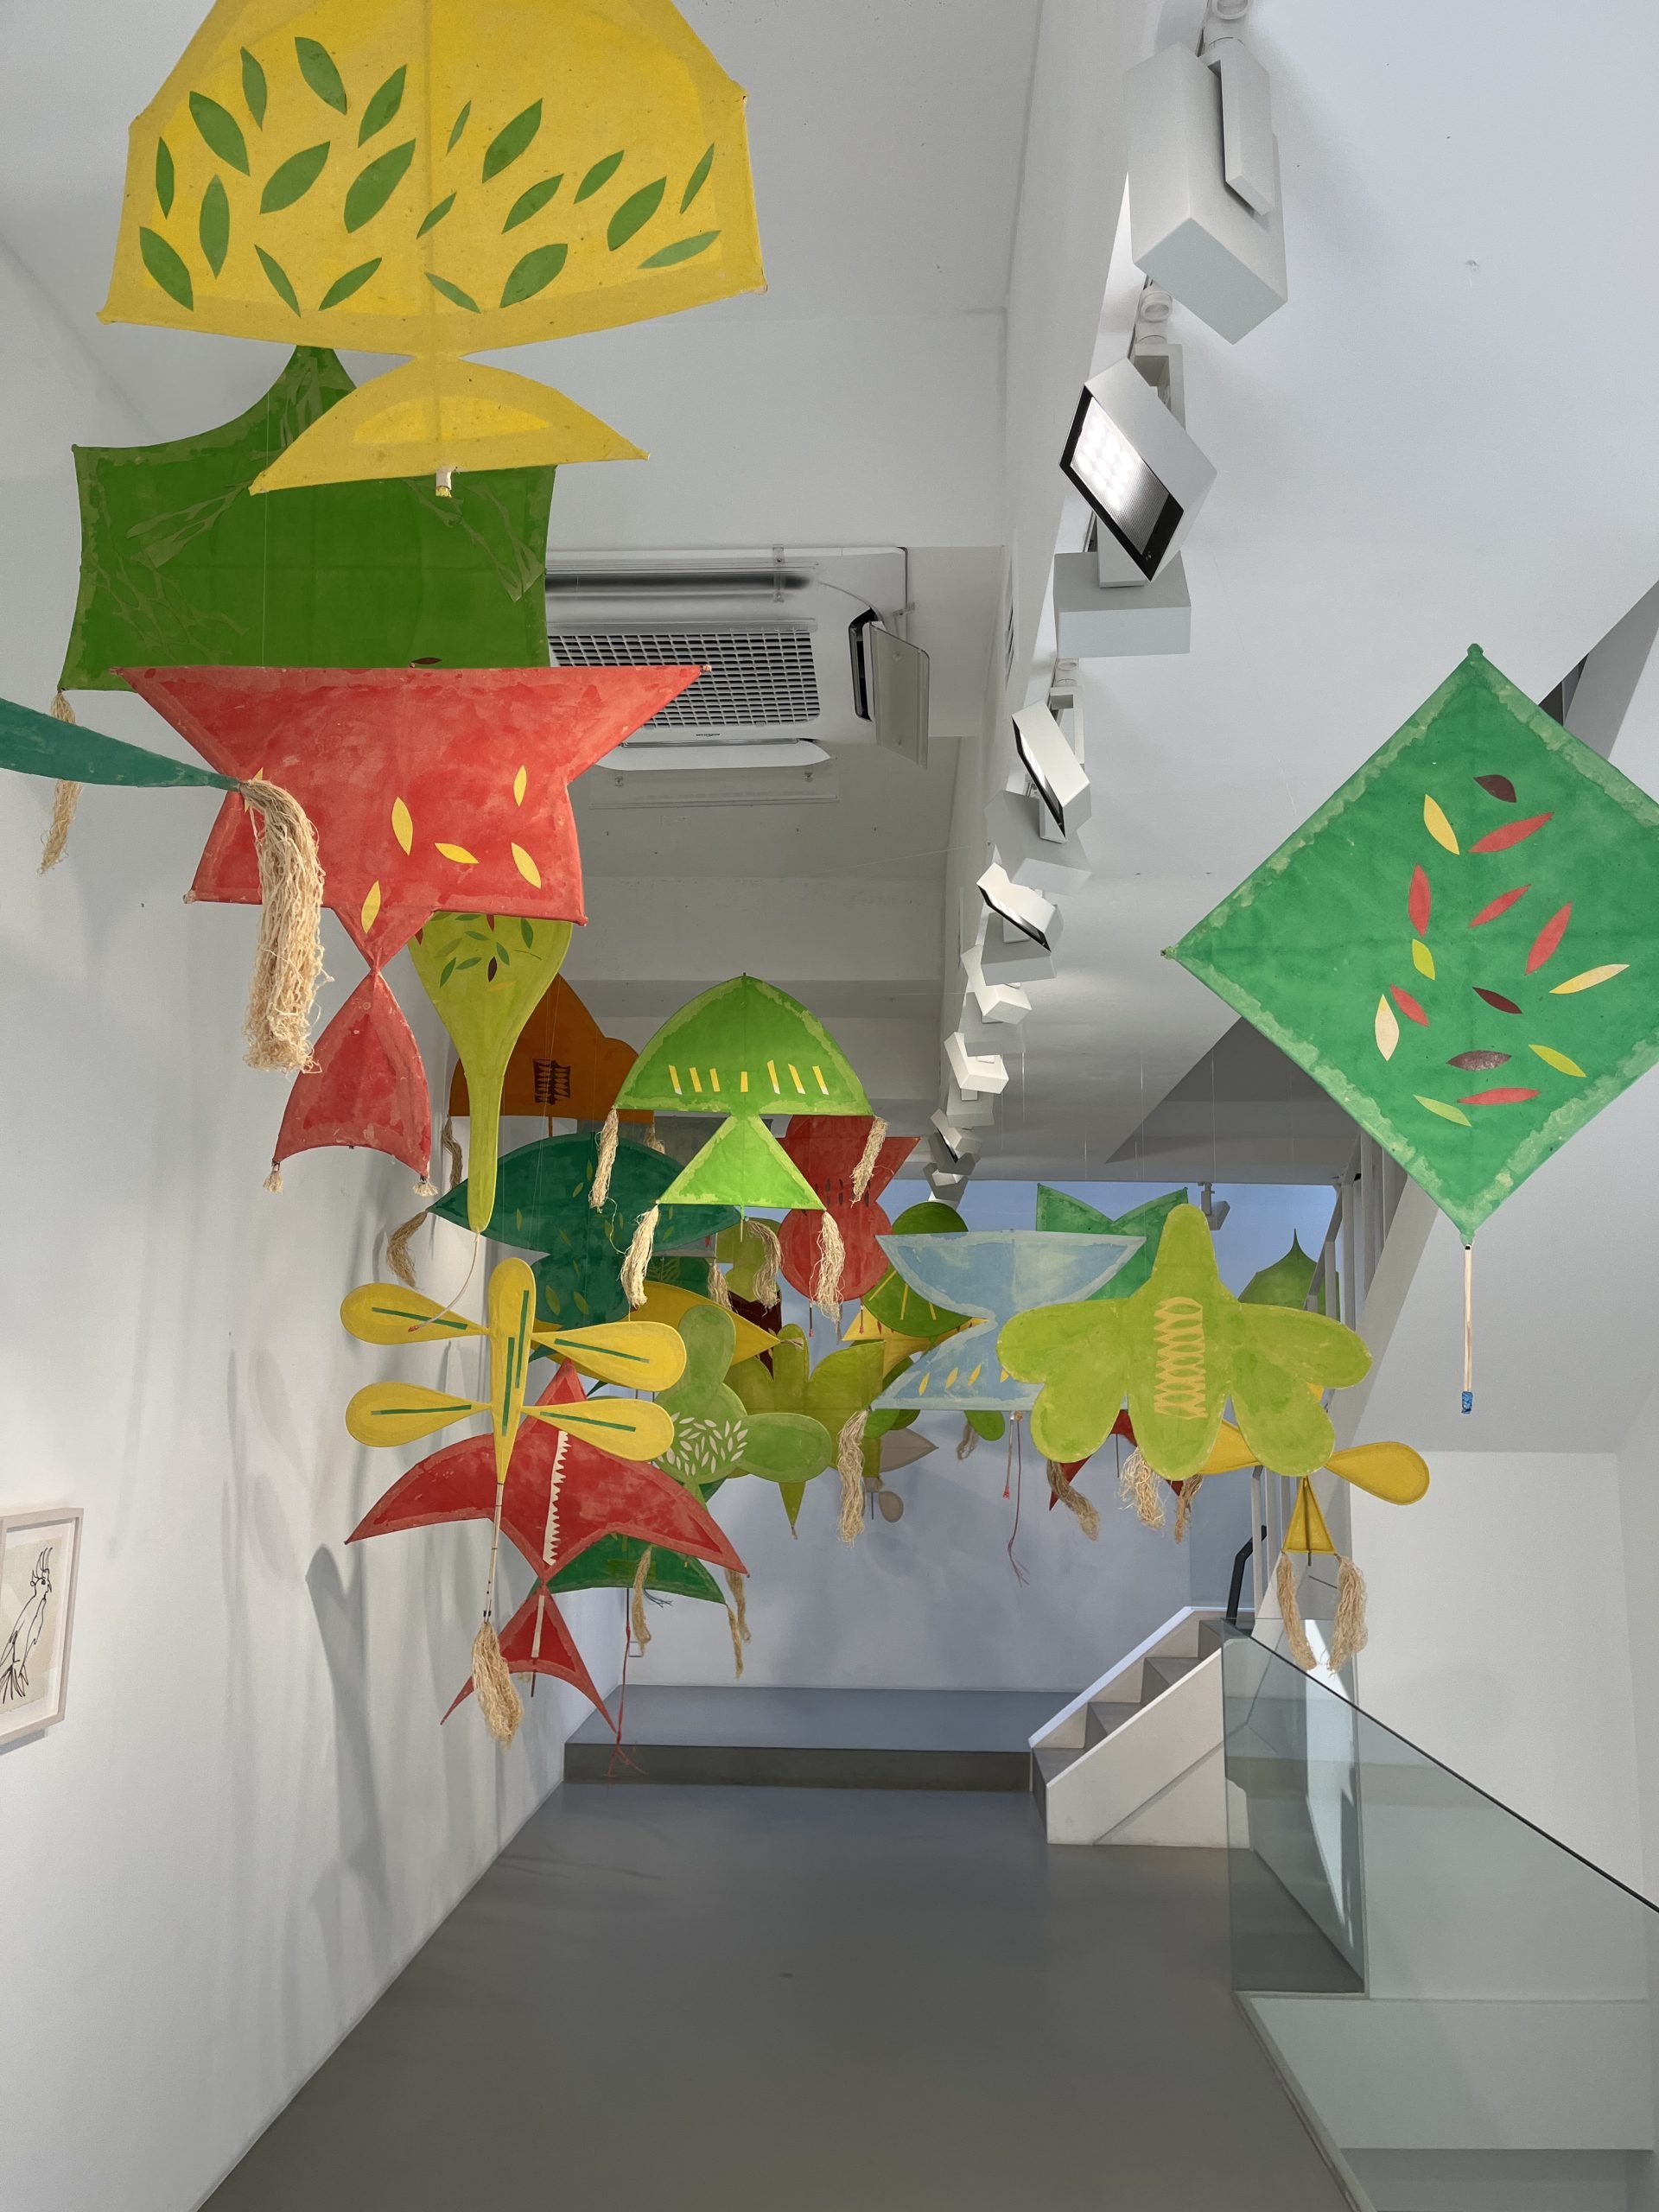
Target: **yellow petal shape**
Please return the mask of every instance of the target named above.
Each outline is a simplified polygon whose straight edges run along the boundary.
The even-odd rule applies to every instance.
[[[518,843],[512,842],[510,849],[514,863],[522,876],[534,887],[540,888],[542,882],[542,877],[537,865],[530,855]]]
[[[360,913],[360,926],[365,934],[372,930],[380,910],[382,897],[380,883],[377,880],[371,887],[364,899]]]
[[[402,798],[394,798],[391,812],[391,823],[397,841],[406,855],[412,852],[413,826],[410,810]]]
[[[677,1330],[657,1323],[631,1320],[575,1330],[536,1330],[535,1340],[586,1374],[628,1388],[651,1392],[670,1389],[683,1376],[686,1355],[683,1339]]]
[[[1407,1504],[1421,1498],[1429,1486],[1429,1469],[1421,1455],[1408,1446],[1393,1440],[1351,1447],[1333,1453],[1328,1463],[1332,1471],[1370,1494],[1392,1503]]]
[[[1421,1095],[1414,1095],[1419,1104],[1439,1117],[1464,1127],[1471,1126],[1469,1119],[1457,1106]]]
[[[484,1334],[480,1325],[420,1293],[398,1284],[374,1283],[359,1287],[348,1294],[340,1308],[341,1322],[349,1333],[361,1341],[383,1346],[441,1341]]]
[[[1414,940],[1412,947],[1412,956],[1414,965],[1419,973],[1429,980],[1433,980],[1436,973],[1433,954],[1427,945],[1420,940]]]
[[[578,1405],[573,1402],[524,1407],[524,1417],[580,1436],[614,1457],[635,1462],[651,1461],[671,1448],[675,1433],[675,1421],[664,1408],[649,1400],[639,1402],[620,1398],[598,1397]]]
[[[348,1432],[358,1442],[374,1446],[390,1446],[413,1441],[486,1408],[474,1402],[419,1385],[378,1382],[361,1389],[350,1400],[345,1417]]]
[[[1433,838],[1447,851],[1457,855],[1460,850],[1459,842],[1450,823],[1443,810],[1433,798],[1426,796],[1423,804],[1423,818],[1425,826]]]
[[[521,765],[515,777],[512,788],[515,803],[522,807],[527,791],[527,769]]]
[[[1385,1060],[1391,1058],[1398,1045],[1401,1033],[1398,1021],[1386,996],[1381,996],[1378,1001],[1374,1025],[1376,1039],[1379,1051]]]
[[[1580,973],[1554,987],[1552,995],[1558,995],[1575,994],[1591,988],[1626,970],[1629,963],[1615,963],[1598,967]]]
[[[1573,1077],[1584,1078],[1586,1071],[1567,1055],[1553,1048],[1533,1043],[1529,1048],[1547,1065],[1558,1071]]]
[[[477,865],[476,856],[466,849],[457,844],[442,842],[436,842],[435,849],[443,857],[455,863],[464,865]]]

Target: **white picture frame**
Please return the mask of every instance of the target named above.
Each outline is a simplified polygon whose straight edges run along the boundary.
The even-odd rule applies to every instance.
[[[0,1513],[0,1748],[56,1725],[65,1713],[83,1516],[80,1508],[59,1506]]]

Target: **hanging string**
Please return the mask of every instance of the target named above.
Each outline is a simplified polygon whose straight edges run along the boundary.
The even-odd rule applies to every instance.
[[[1015,1414],[1010,1421],[1010,1447],[1016,1464],[1014,1521],[1007,1547],[1007,1558],[1017,1580],[1023,1586],[1028,1581],[1028,1576],[1014,1555],[1014,1546],[1019,1534],[1023,1494],[1023,1444],[1020,1431],[1020,1417]]]
[[[1460,1411],[1466,1415],[1471,1414],[1473,1403],[1472,1380],[1472,1244],[1471,1241],[1464,1249],[1463,1375]]]
[[[1007,1455],[1005,1469],[1005,1485],[1002,1496],[1005,1502],[1010,1497],[1014,1465],[1014,1426],[1010,1422],[1007,1432]]]

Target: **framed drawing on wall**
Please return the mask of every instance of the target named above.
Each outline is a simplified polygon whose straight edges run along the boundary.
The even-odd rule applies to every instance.
[[[60,1507],[0,1514],[0,1746],[55,1724],[64,1713],[82,1516],[81,1509]]]

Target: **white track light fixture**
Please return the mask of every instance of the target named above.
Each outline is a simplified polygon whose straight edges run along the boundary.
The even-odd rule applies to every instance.
[[[989,1094],[964,1092],[952,1077],[947,1082],[943,1111],[949,1122],[959,1129],[970,1130],[993,1126],[995,1119],[995,1099]]]
[[[994,861],[976,880],[976,887],[994,923],[984,943],[992,944],[995,934],[995,923],[1001,922],[1006,933],[1025,938],[1048,953],[1057,950],[1061,918],[1053,902],[1036,891],[1017,886],[1000,862]]]
[[[1019,985],[987,979],[982,946],[976,943],[963,950],[960,963],[981,1022],[1004,1027],[1017,1027],[1031,1012],[1030,995]]]
[[[964,1095],[998,1096],[1006,1089],[1009,1077],[1006,1063],[1000,1054],[981,1054],[971,1052],[962,1030],[956,1030],[946,1038],[944,1046],[946,1058],[957,1084]]]
[[[982,1140],[971,1131],[953,1122],[944,1108],[940,1108],[931,1116],[930,1151],[938,1165],[951,1168],[978,1160],[982,1148]]]
[[[949,1171],[930,1165],[926,1172],[926,1179],[931,1197],[935,1202],[950,1205],[954,1203],[964,1192],[969,1179],[965,1173],[959,1171]]]
[[[1050,827],[1061,840],[1074,837],[1090,816],[1091,788],[1089,778],[1054,714],[1042,702],[1033,702],[1013,715],[1015,751]]]
[[[1276,142],[1272,134],[1268,76],[1237,39],[1235,16],[1207,26],[1205,58],[1178,44],[1166,47],[1127,73],[1129,129],[1128,189],[1132,256],[1144,271],[1225,340],[1236,342],[1283,303],[1287,296]]]
[[[1062,471],[1084,498],[1098,520],[1099,581],[1103,586],[1146,584],[1160,574],[1184,541],[1217,472],[1135,363],[1128,359],[1115,363],[1085,385],[1061,461]]]

